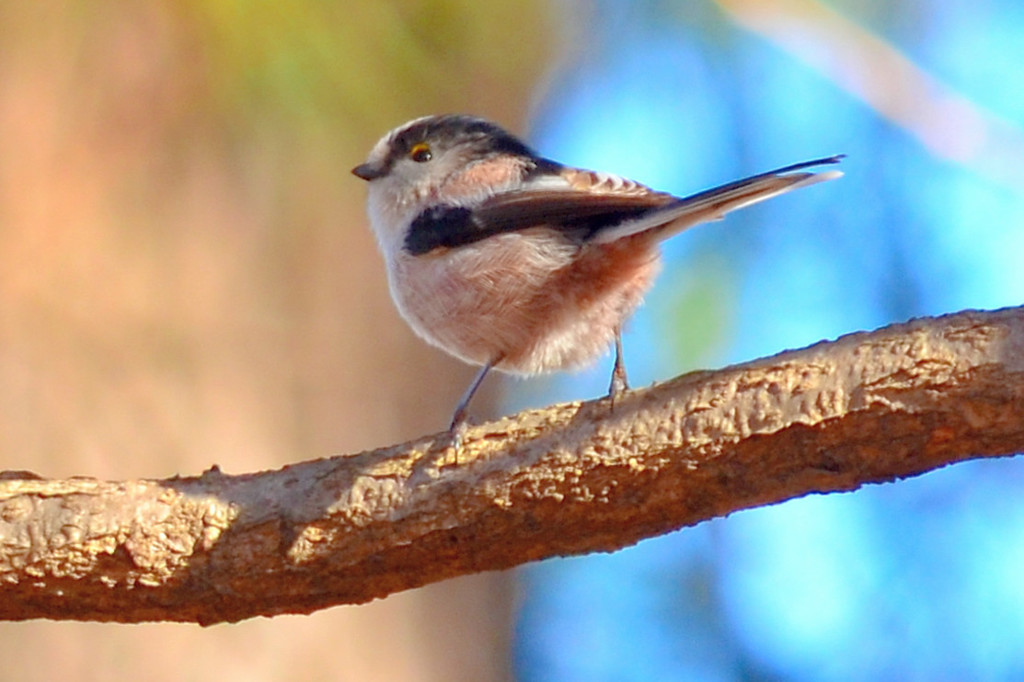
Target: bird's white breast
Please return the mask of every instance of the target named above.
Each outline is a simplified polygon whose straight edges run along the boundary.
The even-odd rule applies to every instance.
[[[415,257],[399,250],[389,265],[389,283],[399,311],[420,337],[467,362],[481,365],[502,357],[496,368],[513,373],[534,374],[586,365],[608,350],[618,327],[640,302],[656,271],[656,254],[644,250],[614,286],[602,286],[600,265],[608,259],[573,243],[547,227],[533,229],[493,236],[468,246]]]

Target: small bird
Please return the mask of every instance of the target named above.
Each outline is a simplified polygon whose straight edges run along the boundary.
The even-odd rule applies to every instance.
[[[454,436],[464,423],[469,402],[490,369],[526,376],[586,366],[615,346],[615,361],[609,393],[611,398],[628,388],[621,344],[622,326],[642,301],[660,267],[659,242],[695,224],[721,219],[726,213],[798,188],[840,177],[841,171],[809,172],[805,169],[839,163],[842,155],[807,161],[753,176],[681,198],[614,175],[570,167],[542,157],[510,133],[488,120],[465,115],[449,114],[417,118],[387,133],[353,173],[369,183],[368,208],[370,223],[386,265],[390,292],[400,313],[416,333],[427,342],[480,369],[455,408],[449,429]]]

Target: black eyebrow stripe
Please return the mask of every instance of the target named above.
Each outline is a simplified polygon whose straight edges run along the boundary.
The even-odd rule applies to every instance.
[[[422,142],[447,146],[457,143],[471,145],[479,154],[509,154],[531,158],[536,158],[535,152],[518,138],[502,128],[486,120],[458,114],[449,114],[426,119],[396,132],[390,142],[390,149],[384,164],[388,170],[416,144]]]

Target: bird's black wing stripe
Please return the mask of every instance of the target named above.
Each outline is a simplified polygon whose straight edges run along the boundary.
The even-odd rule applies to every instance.
[[[413,220],[404,244],[405,250],[414,255],[421,255],[439,248],[452,248],[467,245],[494,235],[519,231],[543,225],[561,232],[570,239],[582,242],[601,230],[640,216],[656,207],[651,201],[628,197],[586,195],[580,192],[540,192],[511,194],[505,198],[500,194],[473,210],[461,206],[441,205],[424,210]]]
[[[474,223],[472,213],[468,208],[449,205],[437,205],[429,208],[420,213],[412,222],[411,227],[406,236],[404,247],[412,255],[421,255],[443,247],[448,248],[471,243],[486,236]]]

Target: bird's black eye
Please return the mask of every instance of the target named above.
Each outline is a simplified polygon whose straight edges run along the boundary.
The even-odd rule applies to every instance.
[[[430,161],[432,158],[432,153],[430,147],[427,143],[421,142],[416,144],[410,149],[409,156],[412,160],[418,163],[424,163]]]

